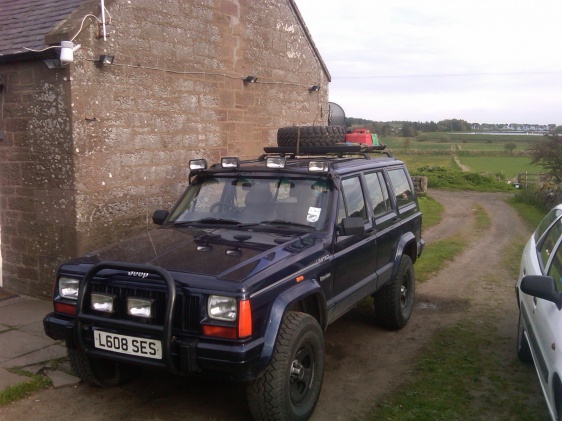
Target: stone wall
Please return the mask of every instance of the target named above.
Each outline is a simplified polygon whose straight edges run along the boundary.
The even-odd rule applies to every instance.
[[[83,47],[77,52],[72,72],[73,130],[77,187],[76,206],[79,254],[152,226],[150,218],[154,209],[170,207],[187,184],[189,159],[201,157],[215,163],[222,156],[256,157],[264,146],[275,144],[277,127],[296,124],[327,124],[327,78],[288,0],[248,1],[207,1],[199,2],[138,0],[134,2],[119,0],[110,4],[111,24],[107,25],[108,40],[98,39],[98,25],[91,25],[76,39]],[[98,67],[94,62],[101,54],[112,54],[115,58],[113,66]],[[242,78],[248,75],[257,76],[257,83],[245,83]],[[322,85],[321,92],[308,92],[309,85]]]
[[[264,146],[275,145],[277,128],[292,125],[326,124],[328,107],[328,74],[302,25],[292,0],[205,0],[201,1],[105,0],[108,11],[107,39],[100,38],[97,23],[88,18],[74,42],[81,44],[72,64],[64,70],[50,70],[41,62],[0,67],[0,73],[6,82],[4,128],[7,137],[0,144],[1,218],[4,265],[4,286],[31,295],[50,294],[54,271],[61,260],[78,255],[152,227],[151,214],[155,209],[169,208],[187,185],[189,159],[203,157],[214,163],[222,156],[256,157]],[[99,2],[92,2],[78,10],[67,23],[52,31],[47,37],[47,43],[57,43],[75,34],[87,12],[99,16]],[[101,67],[96,62],[101,53],[115,56],[114,65]],[[257,83],[247,83],[242,80],[248,75],[257,76]],[[320,85],[320,92],[309,92],[310,85]]]
[[[70,257],[75,251],[75,223],[73,187],[74,171],[72,155],[68,70],[49,70],[42,61],[30,61],[12,65],[0,64],[0,75],[5,85],[1,95],[0,129],[3,138],[0,142],[0,214],[3,280],[3,287],[29,295],[50,295],[54,279],[54,271],[62,259]]]

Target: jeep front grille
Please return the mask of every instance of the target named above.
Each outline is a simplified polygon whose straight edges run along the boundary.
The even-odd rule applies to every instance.
[[[90,292],[95,293],[109,294],[115,296],[115,311],[111,314],[99,312],[91,309],[90,306],[89,293],[86,297],[83,311],[94,314],[114,319],[121,319],[156,325],[163,325],[167,299],[167,291],[160,285],[132,285],[128,283],[124,285],[117,284],[107,280],[94,279],[90,285]],[[185,332],[197,333],[199,330],[200,308],[200,300],[199,296],[191,295],[185,295],[178,290],[175,305],[173,311],[173,329]],[[127,313],[126,302],[128,297],[144,298],[153,300],[153,308],[154,316],[149,319],[144,319],[132,316]]]

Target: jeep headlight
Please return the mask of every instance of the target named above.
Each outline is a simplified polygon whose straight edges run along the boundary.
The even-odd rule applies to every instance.
[[[64,277],[60,277],[59,280],[59,295],[63,298],[71,299],[76,301],[78,297],[79,285],[79,279]]]
[[[237,317],[237,307],[238,307],[236,298],[213,295],[208,297],[208,303],[207,307],[208,315],[211,319],[225,321],[236,321]]]

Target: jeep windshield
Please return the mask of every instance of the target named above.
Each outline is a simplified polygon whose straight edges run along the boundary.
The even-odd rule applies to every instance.
[[[326,224],[330,191],[328,180],[311,178],[289,178],[285,177],[269,178],[247,177],[213,177],[199,178],[190,186],[172,211],[168,222],[178,225],[203,224],[219,224],[245,226],[261,225],[285,229],[323,230]]]

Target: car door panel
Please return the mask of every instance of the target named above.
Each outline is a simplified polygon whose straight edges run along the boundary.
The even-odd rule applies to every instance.
[[[365,223],[365,231],[362,235],[343,236],[336,233],[334,240],[334,294],[336,306],[340,303],[345,306],[347,296],[353,294],[359,284],[364,284],[366,289],[376,286],[377,238],[371,222],[367,218],[362,182],[360,176],[355,176],[342,180],[342,198],[339,206],[345,206],[345,212],[340,213],[340,217],[363,216]]]

